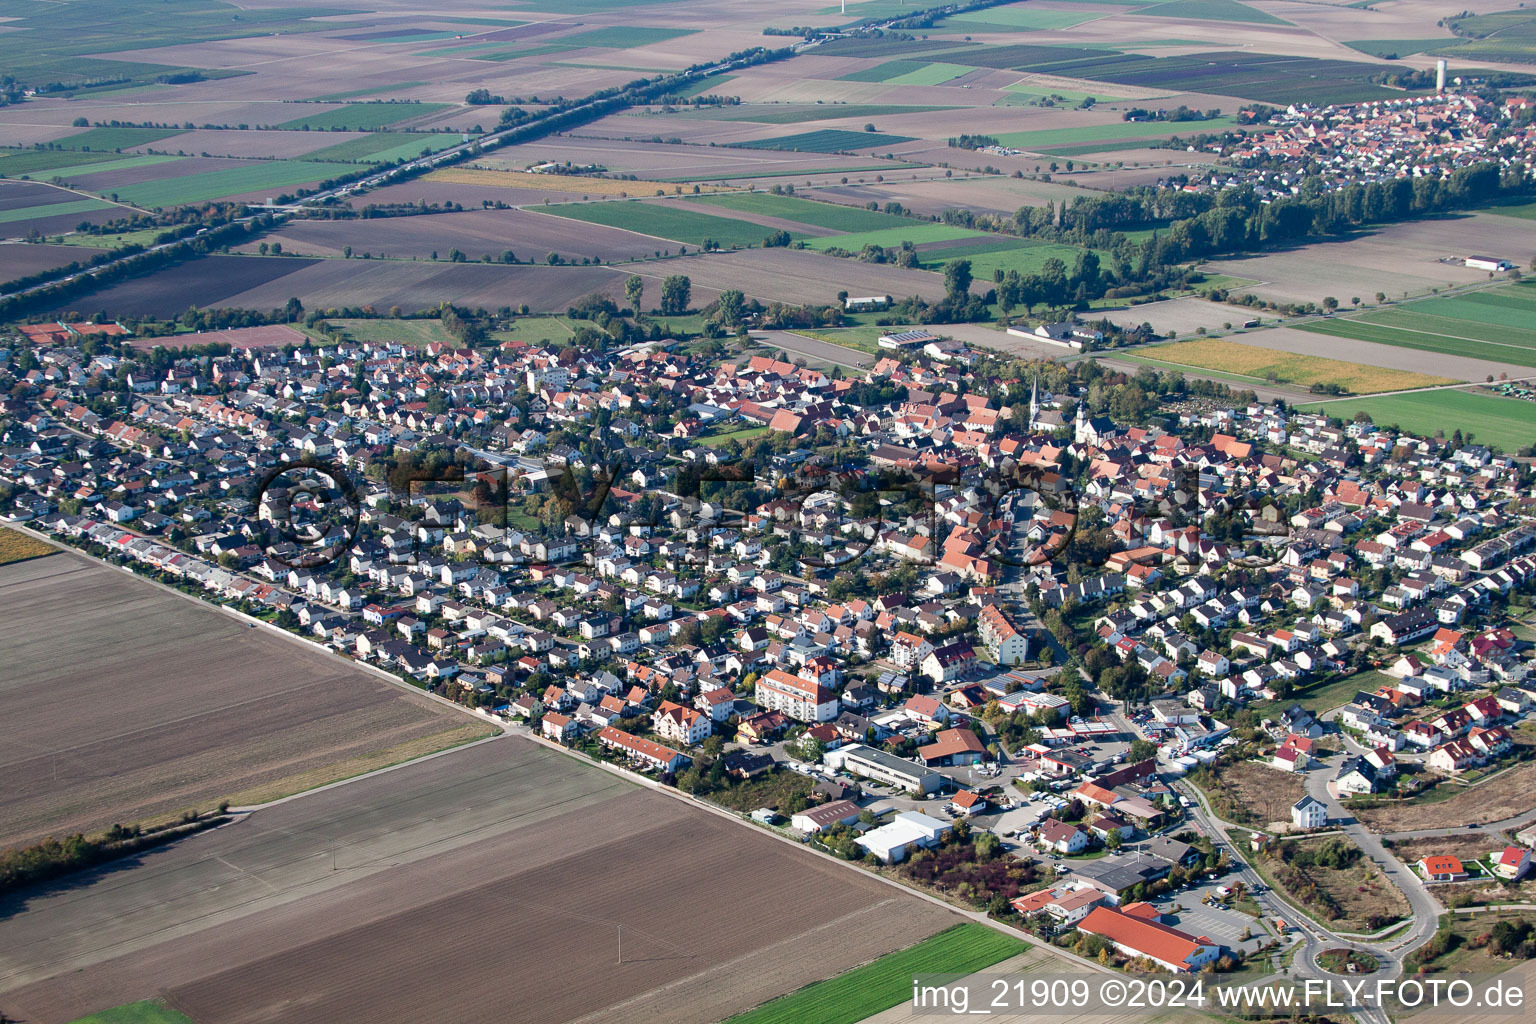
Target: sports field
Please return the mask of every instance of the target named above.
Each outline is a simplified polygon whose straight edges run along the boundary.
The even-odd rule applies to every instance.
[[[694,202],[744,213],[764,215],[837,231],[854,232],[904,227],[921,223],[911,218],[840,204],[821,202],[763,192],[751,192],[697,198]]]
[[[1026,949],[1025,943],[985,925],[967,921],[903,950],[895,952],[834,978],[810,985],[745,1013],[729,1018],[725,1024],[800,1024],[811,1020],[821,1024],[851,1024],[912,998],[913,975],[929,973],[966,974],[991,966]]]
[[[1454,379],[1311,356],[1282,352],[1222,339],[1199,339],[1141,349],[1142,354],[1162,362],[1227,372],[1266,381],[1308,387],[1320,383],[1337,384],[1350,392],[1363,394],[1437,386],[1456,383]]]
[[[553,205],[541,210],[552,215],[625,229],[661,238],[671,239],[698,247],[710,239],[724,247],[761,243],[771,231],[761,225],[676,207],[649,203],[606,201],[602,202]]]
[[[1334,318],[1297,326],[1302,330],[1425,351],[1473,357],[1536,368],[1536,284],[1522,283],[1450,297],[1429,298],[1375,311],[1356,318]]]
[[[1465,390],[1443,390],[1402,395],[1334,401],[1303,407],[1309,411],[1318,411],[1348,421],[1363,410],[1379,426],[1395,426],[1418,435],[1429,437],[1441,432],[1448,436],[1458,428],[1478,442],[1512,453],[1536,444],[1536,403]]]

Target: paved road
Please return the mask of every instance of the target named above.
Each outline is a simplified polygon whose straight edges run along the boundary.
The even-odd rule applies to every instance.
[[[813,361],[847,367],[867,368],[874,365],[876,357],[859,350],[819,340],[796,332],[777,330],[751,332],[754,341],[772,350],[781,349],[792,355],[802,355]]]

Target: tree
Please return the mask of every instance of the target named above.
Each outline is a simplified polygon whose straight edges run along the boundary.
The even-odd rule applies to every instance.
[[[625,281],[625,297],[631,308],[636,314],[640,313],[645,283],[643,278],[637,275],[632,275]]]
[[[1324,298],[1322,305],[1326,311],[1333,312],[1338,308],[1339,302],[1337,298],[1332,296],[1328,296]]]
[[[734,325],[742,316],[744,301],[744,295],[740,290],[728,289],[720,293],[717,308],[719,321],[723,324]]]
[[[970,260],[958,259],[947,262],[944,270],[946,290],[951,301],[962,302],[966,300],[972,280],[972,266]]]
[[[662,286],[662,294],[659,308],[662,315],[681,315],[688,310],[691,287],[691,279],[685,275],[671,275],[664,279]]]

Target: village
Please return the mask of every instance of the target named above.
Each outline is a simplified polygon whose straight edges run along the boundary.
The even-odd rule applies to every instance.
[[[1433,182],[1455,169],[1494,159],[1504,169],[1529,168],[1535,134],[1530,124],[1519,124],[1533,107],[1529,97],[1511,97],[1496,103],[1469,92],[1443,91],[1439,94],[1344,105],[1293,105],[1253,124],[1238,144],[1209,143],[1202,147],[1231,159],[1236,166],[1191,183],[1194,190],[1252,185],[1263,195],[1273,198],[1299,192],[1302,179],[1317,175],[1325,189],[1397,180]]]
[[[1354,809],[1505,784],[1536,756],[1536,685],[1530,617],[1536,523],[1529,466],[1496,452],[1227,396],[1164,395],[1157,426],[1125,419],[1157,377],[1091,376],[898,341],[859,377],[769,355],[651,342],[591,351],[507,341],[480,347],[327,341],[279,324],[188,336],[204,354],[143,349],[121,324],[32,324],[0,351],[0,475],[12,521],[378,669],[552,743],[729,808],[758,824],[1020,926],[1100,963],[1273,972],[1285,956],[1340,945],[1323,905],[1271,863],[1270,848],[1324,834],[1354,840],[1402,896],[1400,909],[1350,933],[1434,929],[1433,887],[1479,879],[1519,884],[1530,869],[1536,814],[1490,820],[1476,860],[1430,851],[1406,864],[1362,827]],[[1265,773],[1284,804],[1239,808],[1202,781],[1233,771]]]

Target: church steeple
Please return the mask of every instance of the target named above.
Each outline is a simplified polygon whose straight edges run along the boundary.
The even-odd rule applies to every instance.
[[[1029,427],[1034,429],[1039,417],[1038,382],[1038,375],[1035,375],[1033,383],[1030,404]]]

